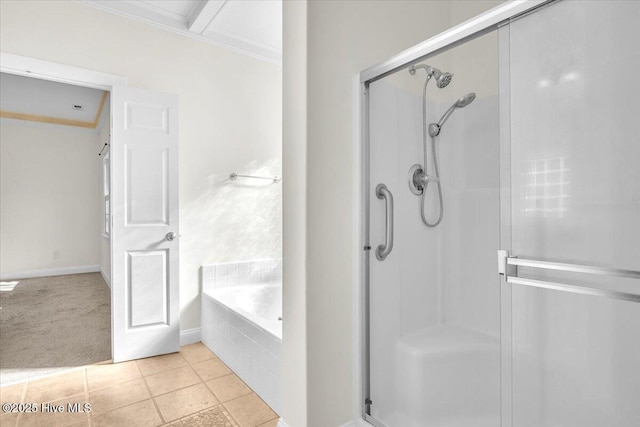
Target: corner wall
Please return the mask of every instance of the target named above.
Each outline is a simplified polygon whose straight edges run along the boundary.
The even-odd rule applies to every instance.
[[[307,0],[285,1],[283,5],[283,107],[283,167],[285,178],[283,184],[283,307],[282,412],[280,416],[289,427],[306,427],[308,414],[307,391],[307,301],[306,293],[307,281],[307,123],[307,17],[308,5]]]

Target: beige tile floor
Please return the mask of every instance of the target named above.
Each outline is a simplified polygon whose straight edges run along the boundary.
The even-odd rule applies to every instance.
[[[0,400],[4,403],[38,403],[38,413],[0,413],[0,427],[52,426],[91,427],[112,426],[163,426],[258,427],[277,427],[278,416],[237,376],[201,343],[183,346],[178,353],[115,364],[107,362],[88,366],[69,372],[22,384],[0,388]],[[91,412],[68,412],[67,404],[91,405]],[[41,413],[41,403],[50,403],[50,409],[62,404],[65,412]]]

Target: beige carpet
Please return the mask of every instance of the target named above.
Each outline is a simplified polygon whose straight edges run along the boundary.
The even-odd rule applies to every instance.
[[[110,290],[99,273],[82,274],[17,280],[15,287],[3,280],[0,292],[0,384],[3,386],[55,373],[70,368],[110,359],[111,355],[110,308]]]

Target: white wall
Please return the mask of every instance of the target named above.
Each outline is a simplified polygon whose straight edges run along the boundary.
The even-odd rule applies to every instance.
[[[281,67],[139,22],[104,12],[78,2],[2,1],[0,5],[0,47],[2,51],[125,76],[131,86],[179,94],[180,100],[180,189],[181,243],[180,280],[181,330],[200,326],[199,269],[201,265],[251,258],[280,258],[280,219],[276,210],[280,202],[270,201],[270,212],[265,213],[266,207],[257,203],[241,204],[249,197],[266,197],[246,184],[232,184],[226,181],[229,172],[260,172],[280,174],[281,140]],[[270,190],[272,197],[279,197],[279,184]],[[225,191],[237,203],[231,203],[220,194]],[[254,229],[254,235],[241,234],[245,228]]]
[[[306,239],[306,252],[293,253],[284,261],[306,267],[305,283],[295,282],[295,289],[287,285],[289,272],[285,266],[284,297],[291,305],[306,306],[306,317],[308,394],[284,402],[283,419],[288,422],[290,408],[308,404],[308,423],[302,420],[290,423],[292,427],[315,426],[338,426],[352,418],[354,412],[353,367],[353,276],[355,265],[353,254],[353,203],[355,195],[353,188],[353,143],[354,127],[353,78],[360,71],[442,31],[454,24],[450,1],[380,1],[376,2],[346,1],[337,2],[309,1],[307,15],[307,55],[290,55],[285,44],[284,61],[286,70],[290,62],[303,62],[307,69],[306,141],[307,165],[307,188],[295,194],[306,198],[306,206],[297,213],[307,215],[304,230],[285,221],[284,238]],[[299,128],[299,113],[290,111],[285,107],[284,125],[285,133]],[[289,2],[285,2],[285,32],[304,24],[287,19],[287,13],[296,13]],[[294,168],[300,158],[288,158],[286,154],[284,168]],[[283,380],[287,385],[287,375],[297,375],[301,381],[303,372],[285,372]],[[285,80],[285,92],[299,84]],[[305,321],[304,315],[300,315],[295,321]],[[488,8],[497,3],[482,3]],[[304,131],[298,131],[299,137],[305,137]],[[296,356],[305,357],[303,351]],[[462,19],[463,13],[455,13]]]
[[[290,1],[283,4],[283,47],[285,60],[283,66],[283,116],[285,120],[283,128],[283,169],[286,178],[283,182],[283,303],[282,380],[282,409],[280,414],[290,427],[307,426],[307,375],[306,268],[307,187],[307,1]]]
[[[0,268],[3,275],[26,271],[100,265],[100,233],[101,215],[97,195],[100,189],[100,169],[96,160],[98,135],[84,130],[32,126],[14,121],[2,121],[0,127]]]

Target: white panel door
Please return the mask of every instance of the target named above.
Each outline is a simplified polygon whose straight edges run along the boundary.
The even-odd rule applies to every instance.
[[[178,268],[179,264],[178,153],[178,96],[125,87],[115,87],[112,94],[112,132],[111,151],[112,183],[112,345],[113,361],[117,362],[179,351],[179,329]]]

